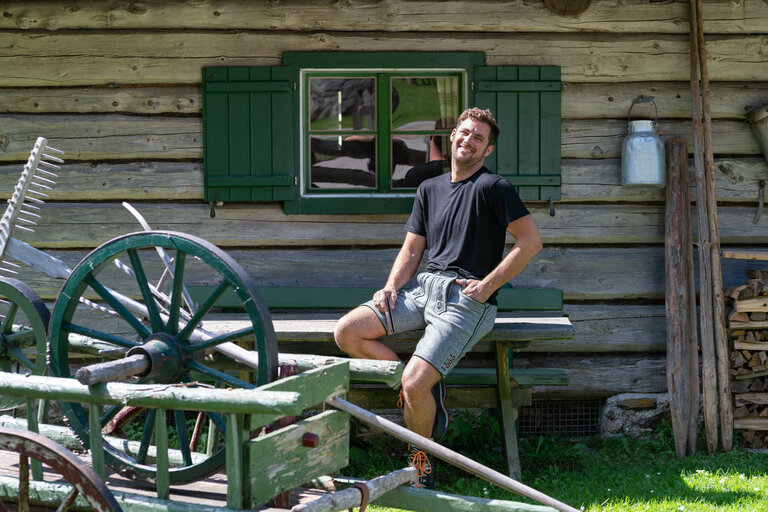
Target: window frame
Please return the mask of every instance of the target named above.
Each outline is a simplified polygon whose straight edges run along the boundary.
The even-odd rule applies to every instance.
[[[368,214],[407,213],[411,211],[415,194],[415,189],[386,192],[352,192],[316,193],[307,191],[308,170],[307,133],[304,125],[306,121],[305,111],[308,91],[303,82],[312,73],[325,73],[343,70],[353,73],[385,73],[390,77],[397,73],[417,73],[434,75],[446,71],[463,76],[460,86],[460,100],[464,106],[471,104],[471,87],[475,67],[483,65],[485,57],[483,52],[283,52],[283,65],[294,66],[299,92],[299,109],[296,131],[299,143],[298,189],[293,200],[285,201],[284,212],[289,213],[339,214]],[[377,147],[377,155],[383,150]],[[387,169],[387,177],[392,169]]]
[[[377,68],[338,69],[330,68],[299,70],[300,85],[299,90],[300,110],[299,130],[301,135],[301,143],[299,151],[301,164],[299,178],[299,196],[304,199],[315,198],[333,199],[343,197],[355,197],[373,199],[388,197],[401,197],[414,198],[416,189],[403,187],[398,190],[391,183],[394,173],[393,164],[392,138],[397,135],[414,136],[427,136],[437,132],[450,133],[450,130],[406,130],[394,127],[392,107],[392,94],[393,80],[400,78],[434,78],[451,77],[457,79],[459,101],[457,115],[469,104],[467,70],[463,68],[442,69],[430,68]],[[319,136],[332,136],[348,134],[374,135],[376,139],[374,154],[376,161],[376,189],[344,189],[320,191],[313,191],[310,187],[311,160],[310,141],[315,132],[309,127],[308,110],[311,106],[310,91],[310,83],[313,78],[372,78],[375,85],[375,125],[372,129],[355,131],[343,129],[335,130],[317,130]]]

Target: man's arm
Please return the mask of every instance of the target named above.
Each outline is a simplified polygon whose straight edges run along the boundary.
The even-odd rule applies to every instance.
[[[383,289],[374,294],[374,302],[377,308],[383,312],[385,309],[385,301],[390,300],[390,307],[394,308],[397,292],[402,287],[412,278],[418,269],[424,252],[426,248],[426,238],[408,231],[404,242],[394,262],[388,279]]]
[[[516,242],[510,251],[502,260],[496,268],[481,281],[458,279],[457,281],[462,287],[463,293],[472,298],[481,302],[486,302],[493,293],[523,270],[528,263],[542,248],[542,243],[538,229],[530,214],[509,223],[506,230],[515,238]]]

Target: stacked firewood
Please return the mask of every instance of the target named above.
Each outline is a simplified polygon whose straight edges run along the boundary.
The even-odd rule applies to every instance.
[[[768,270],[747,270],[748,281],[743,285],[731,288],[726,291],[726,302],[730,340],[731,388],[733,395],[733,409],[734,425],[739,433],[740,446],[761,449],[768,448]]]

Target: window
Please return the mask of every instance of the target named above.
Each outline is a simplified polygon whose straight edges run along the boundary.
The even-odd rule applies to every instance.
[[[203,69],[203,116],[205,195],[207,201],[283,201],[286,213],[409,213],[417,185],[423,180],[448,170],[449,136],[459,112],[472,105],[492,109],[500,123],[502,135],[486,165],[514,183],[525,201],[559,199],[560,173],[560,70],[555,67],[485,66],[482,52],[285,52],[282,67],[220,67]]]
[[[360,74],[342,70],[327,72],[302,72],[304,96],[302,118],[304,139],[302,193],[316,196],[342,193],[375,195],[402,192],[412,193],[423,180],[442,173],[447,167],[448,135],[465,103],[461,94],[466,74],[463,70],[435,73],[423,70],[404,73],[381,70]]]

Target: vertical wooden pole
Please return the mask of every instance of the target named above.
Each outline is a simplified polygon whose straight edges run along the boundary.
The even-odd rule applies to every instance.
[[[244,452],[246,448],[245,444],[247,439],[244,428],[244,414],[227,414],[226,451],[227,497],[227,507],[236,510],[246,508],[244,488],[245,482]]]
[[[30,432],[39,433],[38,410],[39,405],[37,400],[28,398],[26,402],[27,428]],[[32,459],[30,463],[33,481],[43,481],[43,474],[42,463],[38,460]]]
[[[507,472],[510,477],[519,479],[521,471],[518,447],[517,430],[518,409],[512,402],[511,398],[509,369],[510,365],[509,350],[507,344],[502,341],[495,342],[496,350],[496,364],[497,386],[502,443]]]
[[[716,372],[712,293],[711,286],[711,259],[709,255],[710,235],[702,147],[702,126],[699,101],[700,93],[698,75],[698,61],[699,57],[697,32],[698,16],[695,0],[690,0],[690,32],[691,60],[690,64],[692,107],[692,124],[696,189],[696,201],[698,236],[699,290],[700,313],[699,311],[702,367],[702,402],[708,452],[713,453],[717,451],[718,433],[717,376]]]
[[[156,460],[156,481],[157,495],[158,499],[168,500],[170,496],[170,490],[169,457],[168,455],[169,443],[165,409],[157,409],[155,417],[155,430]]]
[[[685,244],[687,225],[685,212],[690,208],[687,169],[687,146],[684,138],[674,138],[666,141],[666,153],[668,176],[666,192],[665,235],[665,246],[666,288],[665,299],[666,311],[667,369],[666,373],[670,403],[671,421],[673,429],[676,456],[681,459],[686,453],[688,430],[688,414],[690,410],[689,352],[690,348],[689,335],[689,293],[687,259],[687,248]]]
[[[701,391],[700,393],[698,328],[698,318],[695,270],[693,248],[692,211],[689,198],[687,207],[685,211],[685,221],[686,225],[684,241],[686,266],[688,273],[689,300],[688,307],[689,334],[688,369],[689,389],[688,426],[688,454],[696,454],[699,426]],[[686,157],[685,162],[686,186],[689,189],[689,173],[687,157],[687,144],[684,153]]]
[[[733,419],[731,404],[728,345],[725,323],[725,309],[721,265],[718,219],[712,143],[712,132],[710,107],[711,103],[710,86],[708,77],[706,45],[704,37],[701,0],[696,0],[697,20],[697,38],[701,76],[701,82],[705,160],[705,182],[707,191],[706,198],[708,205],[708,219],[711,238],[711,243],[708,249],[708,256],[711,260],[711,279],[713,310],[713,322],[716,353],[717,387],[719,406],[721,437],[723,449],[728,452],[732,449]]]
[[[91,454],[91,462],[94,470],[103,480],[106,479],[106,470],[104,454],[101,419],[102,407],[97,404],[89,404],[89,438]]]

